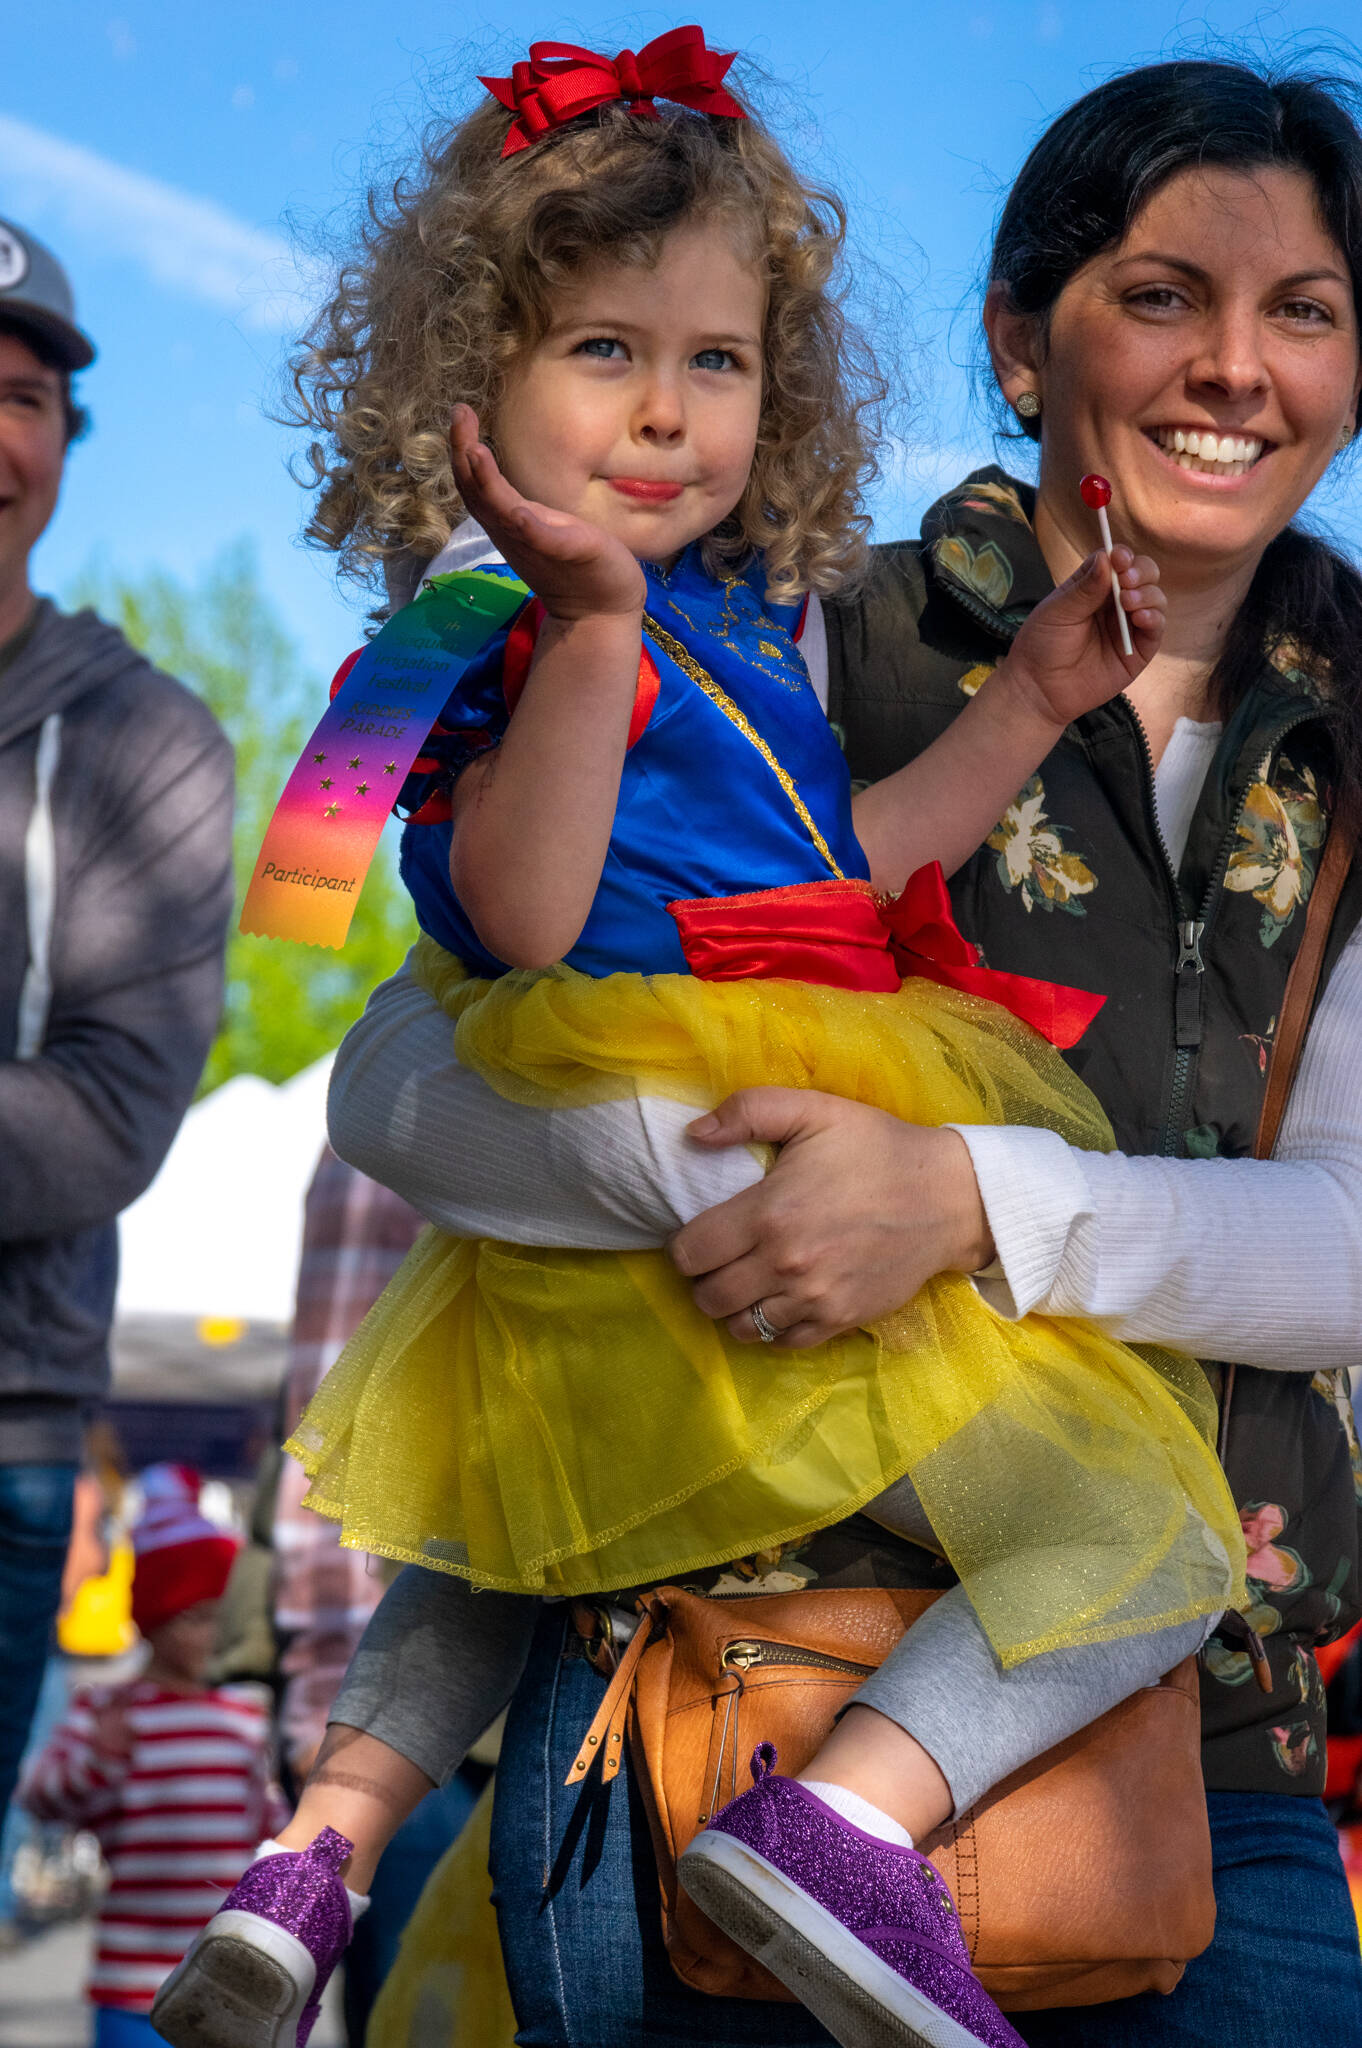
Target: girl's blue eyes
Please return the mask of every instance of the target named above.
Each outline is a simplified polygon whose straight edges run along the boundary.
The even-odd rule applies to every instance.
[[[576,352],[602,361],[623,359],[627,354],[625,345],[616,339],[605,336],[596,336],[579,343]],[[708,372],[721,372],[738,366],[735,356],[729,350],[714,348],[698,352],[691,360],[691,367]]]

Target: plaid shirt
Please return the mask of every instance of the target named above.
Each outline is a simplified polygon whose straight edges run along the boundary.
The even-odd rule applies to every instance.
[[[274,1520],[276,1627],[289,1641],[280,1665],[286,1681],[280,1712],[281,1737],[291,1764],[308,1760],[323,1735],[328,1713],[353,1650],[388,1581],[382,1565],[365,1554],[340,1547],[338,1526],[301,1506],[308,1484],[298,1464],[287,1458],[280,1476]],[[401,1263],[423,1225],[421,1217],[400,1198],[341,1161],[328,1147],[323,1151],[306,1198],[290,1364],[284,1390],[284,1429],[289,1433],[342,1348]]]

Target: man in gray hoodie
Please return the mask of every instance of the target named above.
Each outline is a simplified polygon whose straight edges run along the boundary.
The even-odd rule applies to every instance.
[[[67,448],[84,423],[71,395],[71,374],[93,361],[94,349],[76,325],[70,287],[54,256],[27,232],[0,220],[0,1815],[8,1800],[37,1694],[57,1606],[85,1419],[105,1389],[117,1266],[116,1217],[154,1177],[192,1095],[221,1012],[225,931],[232,899],[230,746],[202,702],[150,665],[91,611],[66,616],[31,590],[28,558],[55,510]]]

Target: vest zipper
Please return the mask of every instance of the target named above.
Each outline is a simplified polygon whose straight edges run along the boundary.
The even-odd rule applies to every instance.
[[[1202,1038],[1202,1001],[1205,966],[1200,947],[1229,863],[1251,788],[1266,776],[1274,754],[1293,730],[1311,721],[1315,712],[1298,713],[1269,734],[1254,774],[1249,777],[1237,807],[1222,838],[1217,860],[1195,914],[1191,916],[1158,819],[1154,793],[1154,762],[1145,729],[1133,707],[1126,706],[1142,749],[1145,767],[1144,798],[1148,822],[1160,850],[1176,918],[1178,950],[1175,962],[1174,1065],[1158,1151],[1162,1157],[1179,1155]]]
[[[1180,1151],[1202,1037],[1202,985],[1205,969],[1200,946],[1225,875],[1253,781],[1264,778],[1273,756],[1289,733],[1319,715],[1313,711],[1298,713],[1269,735],[1256,775],[1250,779],[1222,841],[1216,865],[1195,915],[1190,915],[1158,817],[1154,791],[1155,768],[1147,735],[1134,707],[1119,698],[1135,729],[1145,764],[1144,795],[1147,822],[1160,852],[1177,925],[1178,949],[1175,965],[1174,1041],[1173,1073],[1158,1149],[1161,1156],[1176,1156]],[[948,579],[954,600],[997,638],[999,615],[982,605],[952,579]],[[1004,654],[1012,642],[1004,640]]]

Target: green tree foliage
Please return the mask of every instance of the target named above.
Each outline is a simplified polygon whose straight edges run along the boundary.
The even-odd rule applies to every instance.
[[[325,684],[306,672],[261,584],[253,552],[244,542],[231,549],[193,586],[161,570],[129,578],[94,565],[82,578],[67,602],[92,605],[157,665],[201,695],[223,725],[236,750],[238,795],[234,839],[237,898],[227,956],[227,990],[223,1027],[212,1047],[199,1092],[206,1092],[240,1072],[281,1083],[336,1046],[374,984],[395,969],[414,935],[413,911],[382,846],[362,891],[345,947],[338,951],[243,935],[235,923],[270,815],[302,745],[325,704]]]

